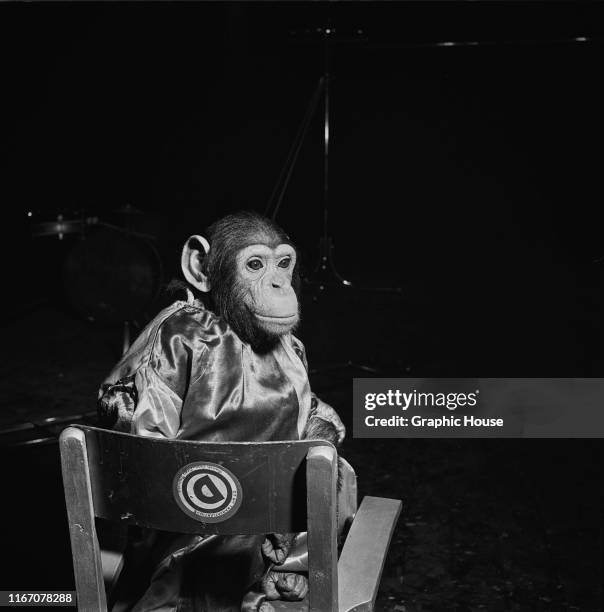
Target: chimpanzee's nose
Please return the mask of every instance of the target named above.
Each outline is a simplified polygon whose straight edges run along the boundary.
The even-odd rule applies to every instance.
[[[271,279],[271,286],[276,289],[281,289],[287,286],[288,280],[285,274],[279,272],[275,272]]]

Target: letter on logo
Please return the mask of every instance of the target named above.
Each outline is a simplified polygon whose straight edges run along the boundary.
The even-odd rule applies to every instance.
[[[195,462],[187,465],[180,469],[173,480],[173,491],[175,499],[181,509],[188,515],[198,521],[212,523],[226,520],[235,514],[241,505],[242,497],[242,488],[237,478],[227,469],[217,464],[202,462]]]

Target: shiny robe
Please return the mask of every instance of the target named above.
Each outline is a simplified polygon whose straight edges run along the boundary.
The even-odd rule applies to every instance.
[[[291,334],[283,336],[274,351],[261,355],[257,354],[233,332],[226,322],[207,309],[197,300],[176,302],[158,314],[144,330],[104,382],[99,393],[99,412],[106,424],[118,430],[138,435],[204,441],[247,441],[296,440],[301,438],[311,409],[311,396],[303,344]],[[151,585],[135,610],[239,610],[229,599],[235,591],[243,592],[261,579],[268,566],[260,551],[264,536],[209,537],[169,534],[159,534],[153,550],[156,566]],[[192,573],[197,587],[186,584]]]

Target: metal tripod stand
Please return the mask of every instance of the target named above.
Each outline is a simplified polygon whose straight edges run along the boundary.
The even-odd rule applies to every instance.
[[[319,260],[312,273],[303,280],[305,286],[320,293],[329,288],[344,288],[371,292],[401,294],[403,290],[399,287],[364,287],[343,278],[336,268],[334,257],[334,243],[329,231],[329,164],[330,142],[330,66],[331,40],[336,31],[331,27],[317,29],[322,34],[323,50],[323,73],[311,98],[301,124],[264,213],[275,220],[280,208],[295,164],[320,100],[323,99],[323,161],[322,234],[319,240]]]
[[[322,35],[323,51],[323,73],[310,100],[302,121],[265,210],[265,214],[275,220],[281,206],[295,164],[320,100],[323,99],[323,161],[322,234],[319,240],[319,260],[312,273],[303,279],[303,286],[312,291],[315,302],[327,289],[342,289],[346,292],[353,290],[365,292],[401,295],[403,290],[399,287],[364,287],[343,278],[337,270],[334,259],[334,243],[329,231],[329,187],[330,119],[330,85],[331,81],[330,66],[331,41],[336,31],[332,27],[326,27],[315,30]],[[315,374],[348,368],[352,368],[375,374],[381,371],[376,368],[351,361],[329,364],[319,369],[311,370],[310,374]]]

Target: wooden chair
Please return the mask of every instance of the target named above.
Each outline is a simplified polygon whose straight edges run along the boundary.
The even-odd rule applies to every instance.
[[[113,584],[122,566],[120,556],[101,554],[94,517],[126,524],[181,533],[221,535],[308,532],[309,566],[309,594],[307,603],[270,602],[278,609],[320,612],[373,610],[380,578],[392,533],[401,508],[400,500],[366,497],[356,512],[339,558],[337,554],[337,515],[336,510],[338,457],[333,445],[320,441],[245,443],[215,443],[157,439],[80,426],[70,426],[61,433],[60,444],[64,488],[69,524],[79,610],[96,612],[108,610],[105,585]],[[356,478],[349,468],[344,475],[352,500],[352,507],[356,509]],[[210,488],[194,489],[195,481]]]

